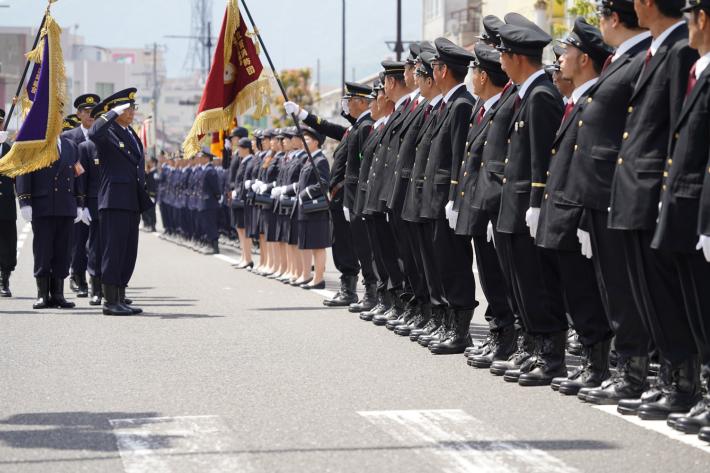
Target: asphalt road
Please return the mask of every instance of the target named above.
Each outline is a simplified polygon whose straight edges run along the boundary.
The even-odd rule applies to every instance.
[[[11,280],[15,298],[0,300],[0,472],[376,472],[387,471],[468,473],[473,472],[710,472],[710,448],[690,437],[670,436],[661,423],[639,425],[553,392],[548,388],[522,388],[466,366],[463,356],[434,356],[421,347],[341,310],[322,307],[322,296],[230,268],[228,252],[220,258],[200,255],[162,240],[153,234],[141,233],[139,261],[128,295],[147,311],[141,317],[104,317],[83,298],[74,311],[33,311],[34,283],[32,276],[31,232],[25,232],[18,269]],[[475,313],[476,333],[482,333],[484,303]],[[330,269],[329,290],[335,287],[335,273]]]

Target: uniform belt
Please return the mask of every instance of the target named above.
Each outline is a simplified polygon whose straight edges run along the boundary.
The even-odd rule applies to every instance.
[[[345,183],[348,184],[353,184],[358,182],[359,176],[346,176],[345,179]]]
[[[411,174],[412,170],[410,169],[403,168],[400,173],[400,177],[403,179],[407,179],[411,177]]]

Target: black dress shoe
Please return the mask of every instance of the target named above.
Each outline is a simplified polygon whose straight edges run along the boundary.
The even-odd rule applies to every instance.
[[[326,285],[325,281],[324,280],[319,283],[315,284],[307,284],[301,285],[302,290],[303,289],[310,290],[321,290],[325,289]]]
[[[250,270],[254,267],[254,263],[252,262],[248,262],[250,263],[241,263],[237,265],[236,264],[236,269],[246,269]]]
[[[102,295],[101,282],[100,278],[95,276],[90,276],[90,299],[89,304],[93,306],[97,306],[102,304]]]
[[[13,296],[10,290],[9,281],[10,276],[11,272],[10,271],[2,270],[0,273],[0,297],[8,298]]]
[[[75,276],[75,280],[77,281],[78,290],[74,292],[76,292],[77,297],[82,298],[88,297],[89,290],[87,281],[85,273],[81,273]]]

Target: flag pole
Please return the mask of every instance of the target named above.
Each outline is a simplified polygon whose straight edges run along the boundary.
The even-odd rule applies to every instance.
[[[285,101],[289,101],[288,95],[282,82],[276,70],[267,48],[249,10],[245,0],[241,0],[243,6],[251,24],[254,32],[258,39],[264,53],[269,63],[270,67]],[[302,141],[309,161],[315,170],[315,165],[313,157],[306,143],[304,135],[300,126],[299,120],[296,114],[292,113],[291,115]],[[328,193],[328,185],[316,170],[316,174],[318,177],[319,185],[322,193],[328,202],[332,201]]]
[[[24,69],[9,111],[6,117],[3,127],[3,131],[7,131],[10,121],[16,107],[16,103],[19,98],[20,93],[25,82],[31,61],[27,59]],[[38,30],[31,50],[34,50],[38,45],[41,35],[42,30],[46,22],[47,15],[51,6],[52,0],[50,0],[42,19],[40,26]]]

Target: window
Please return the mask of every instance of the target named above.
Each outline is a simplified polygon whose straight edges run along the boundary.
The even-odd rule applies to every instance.
[[[114,93],[114,83],[109,83],[97,82],[95,88],[96,94],[103,98],[108,97]]]
[[[442,13],[440,12],[441,6],[441,0],[424,0],[424,16],[427,20],[431,19],[436,18]]]

